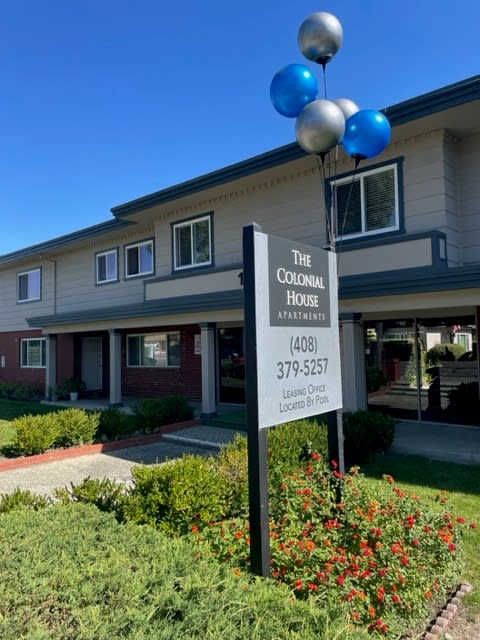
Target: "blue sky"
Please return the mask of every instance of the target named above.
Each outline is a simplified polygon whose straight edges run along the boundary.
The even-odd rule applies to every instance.
[[[288,63],[304,63],[315,69],[297,49],[297,32],[304,19],[316,10],[335,13],[344,27],[344,44],[327,69],[328,98],[349,97],[363,108],[379,109],[480,73],[480,4],[475,0],[403,0],[342,0],[320,2],[276,0],[215,0],[171,2],[147,0],[1,0],[0,5],[0,255],[110,219],[112,207],[294,141],[294,120],[281,117],[270,104],[269,89],[273,74]]]

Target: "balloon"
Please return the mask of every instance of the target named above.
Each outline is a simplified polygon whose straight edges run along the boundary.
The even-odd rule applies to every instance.
[[[347,153],[353,158],[358,160],[373,157],[383,151],[390,141],[391,133],[391,128],[388,119],[380,112],[373,110],[366,109],[360,110],[347,119],[346,124],[345,131],[342,143]]]
[[[270,98],[275,109],[282,115],[293,118],[297,117],[305,106],[316,98],[318,91],[317,81],[315,76],[305,65],[297,64],[290,64],[278,71],[273,78],[270,87]]]
[[[296,121],[295,131],[298,144],[307,152],[317,154],[325,153],[338,144],[344,134],[345,126],[345,118],[340,108],[332,102],[327,100],[316,100],[305,106]]]
[[[356,103],[349,99],[345,98],[340,98],[333,101],[342,111],[346,120],[352,115],[360,110]]]
[[[341,47],[343,40],[343,29],[341,24],[335,16],[326,12],[316,12],[308,17],[301,25],[298,34],[298,45],[303,55],[308,59],[320,64],[324,65],[329,62]]]

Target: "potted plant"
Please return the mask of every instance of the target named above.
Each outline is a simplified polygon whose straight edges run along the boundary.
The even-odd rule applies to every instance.
[[[78,398],[78,393],[86,390],[86,385],[84,381],[80,378],[76,377],[71,377],[66,379],[65,379],[62,385],[62,391],[64,395],[69,395],[71,401],[76,401]]]

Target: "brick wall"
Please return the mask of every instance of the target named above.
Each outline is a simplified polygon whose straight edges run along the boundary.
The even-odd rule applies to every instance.
[[[194,335],[200,333],[199,325],[184,325],[177,326],[142,328],[141,333],[158,333],[180,331],[181,359],[181,366],[164,368],[138,368],[126,366],[126,337],[122,341],[122,394],[126,396],[147,397],[163,397],[174,394],[180,394],[186,396],[189,400],[197,402],[201,400],[201,356],[194,353]],[[140,331],[132,331],[131,334],[138,334]]]

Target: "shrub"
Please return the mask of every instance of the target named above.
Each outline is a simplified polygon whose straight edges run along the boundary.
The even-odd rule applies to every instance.
[[[42,395],[40,388],[36,385],[29,383],[15,382],[17,383],[0,383],[0,398],[16,400],[38,400]]]
[[[134,427],[132,418],[116,407],[111,407],[100,412],[99,417],[99,422],[96,437],[96,439],[103,441],[108,440],[115,440],[120,438],[133,431]]]
[[[127,498],[127,492],[124,485],[107,478],[100,479],[87,477],[79,484],[75,485],[72,483],[70,489],[64,488],[55,490],[55,496],[58,501],[63,504],[78,503],[89,504],[93,505],[103,512],[109,512],[114,514],[118,522],[124,522],[125,518],[124,511]]]
[[[267,437],[270,467],[271,466],[284,471],[297,468],[303,452],[314,450],[326,454],[328,449],[328,434],[326,425],[320,421],[321,417],[317,417],[293,421],[288,423],[276,426],[268,429]]]
[[[17,418],[12,421],[12,426],[14,433],[12,444],[13,451],[18,455],[32,455],[44,452],[53,446],[58,436],[58,424],[55,419],[55,413],[43,415],[28,415]]]
[[[363,637],[360,631],[351,631],[344,607],[327,610],[292,598],[287,587],[276,587],[269,581],[252,581],[246,576],[233,571],[231,565],[214,562],[206,548],[188,544],[186,540],[168,537],[149,527],[119,526],[113,518],[87,505],[57,506],[38,513],[11,513],[0,518],[0,600],[1,604],[0,633],[1,640],[17,640],[21,638],[38,638],[111,640],[117,638],[195,640],[213,639],[235,640],[358,640]]]
[[[144,432],[145,433],[152,433],[162,425],[163,410],[163,406],[160,399],[145,399],[133,407],[135,428]]]
[[[440,362],[452,360],[456,360],[465,352],[465,348],[462,344],[444,343],[435,345],[426,352],[425,361],[426,366],[430,367],[437,366]]]
[[[374,453],[381,452],[386,452],[393,442],[395,431],[395,422],[391,417],[387,416],[380,412],[361,411],[352,412],[344,411],[343,416],[344,446],[344,454],[347,467],[356,464],[362,464],[369,461]]]
[[[315,598],[321,606],[336,606],[340,602],[346,603],[353,619],[376,634],[395,639],[422,620],[428,620],[432,598],[442,599],[460,577],[461,564],[459,555],[463,517],[454,518],[449,510],[433,511],[421,504],[419,498],[405,494],[388,475],[382,487],[369,488],[356,468],[344,477],[334,468],[329,470],[319,454],[313,453],[301,471],[283,477],[270,505],[270,532],[272,563],[272,576],[278,583],[287,584],[298,598]],[[228,560],[241,569],[247,566],[249,557],[249,531],[245,521],[234,520],[230,522],[211,525],[194,532],[197,538],[210,543],[214,556],[220,561]],[[341,502],[337,502],[337,487],[341,489]]]
[[[82,409],[72,408],[43,417],[54,422],[57,436],[54,441],[54,446],[61,447],[66,447],[94,442],[93,441],[99,424],[99,413],[88,412]]]
[[[228,488],[225,478],[216,469],[214,459],[191,455],[185,455],[180,459],[154,466],[136,466],[132,468],[133,484],[127,506],[127,518],[138,524],[151,524],[171,534],[186,534],[192,525],[220,519],[226,515]]]
[[[215,463],[218,471],[226,482],[228,511],[231,516],[239,515],[248,512],[248,461],[247,438],[240,434],[236,434],[233,441],[221,447],[220,451]]]
[[[193,418],[193,410],[190,406],[187,399],[179,395],[175,395],[160,399],[147,399],[143,400],[134,407],[134,420],[136,428],[146,433],[153,432],[161,426],[187,420]]]
[[[189,420],[193,418],[194,414],[193,409],[190,405],[186,397],[179,395],[173,395],[161,399],[163,415],[162,414],[163,425],[172,424]]]
[[[3,514],[19,510],[32,510],[37,511],[45,508],[51,505],[52,501],[49,497],[35,494],[28,490],[21,490],[20,488],[16,488],[11,494],[2,494],[0,497],[0,513]]]

